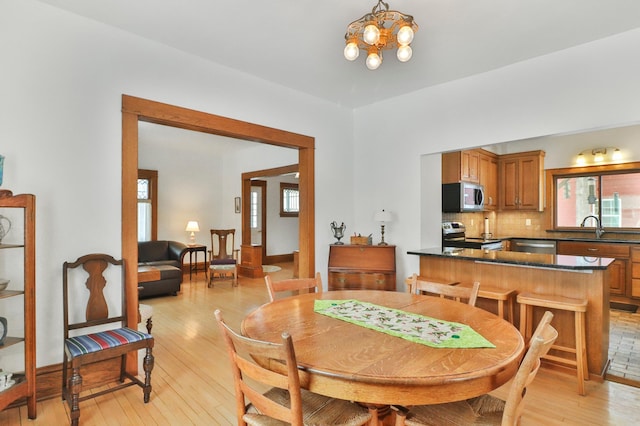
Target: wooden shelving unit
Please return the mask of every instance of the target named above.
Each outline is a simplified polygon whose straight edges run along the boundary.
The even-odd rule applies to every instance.
[[[13,374],[12,379],[16,382],[10,387],[0,391],[0,411],[16,401],[26,398],[29,419],[36,419],[36,391],[35,297],[35,196],[31,194],[14,195],[9,191],[0,189],[0,214],[6,217],[10,217],[13,224],[11,229],[0,244],[0,277],[11,278],[8,288],[0,292],[0,317],[12,307],[15,313],[15,304],[19,303],[23,311],[22,317],[13,315],[8,319],[8,334],[0,350],[0,360],[4,360],[3,351],[12,352],[21,351],[24,359],[23,371],[13,371],[0,364],[0,368]],[[2,260],[10,256],[20,257],[21,262],[11,262]],[[18,321],[23,321],[22,327],[13,325]],[[11,332],[17,330],[24,330],[22,334]]]

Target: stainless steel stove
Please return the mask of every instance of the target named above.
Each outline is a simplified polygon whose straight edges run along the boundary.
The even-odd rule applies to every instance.
[[[498,239],[488,238],[465,237],[466,229],[464,224],[460,222],[442,222],[442,247],[465,248],[493,250],[502,250],[502,240]]]

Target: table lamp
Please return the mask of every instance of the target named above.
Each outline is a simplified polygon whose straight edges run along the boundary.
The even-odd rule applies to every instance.
[[[386,211],[384,209],[381,211],[377,211],[374,215],[374,220],[381,223],[381,242],[377,245],[389,245],[385,242],[384,237],[384,232],[385,224],[386,222],[390,222],[392,220],[392,216],[390,212]]]
[[[191,244],[195,244],[195,232],[199,232],[200,231],[199,226],[197,221],[188,221],[185,231],[190,232],[190,242]]]

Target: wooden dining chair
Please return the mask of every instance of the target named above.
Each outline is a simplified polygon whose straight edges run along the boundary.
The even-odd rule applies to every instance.
[[[540,360],[549,350],[558,336],[558,332],[550,323],[553,317],[552,313],[547,311],[538,325],[530,341],[529,349],[524,357],[514,378],[506,402],[488,394],[467,400],[444,404],[417,406],[406,408],[396,406],[396,426],[413,426],[480,425],[490,425],[513,426],[518,424],[524,408],[524,397],[526,393],[526,389],[534,379],[540,366]]]
[[[287,332],[282,332],[282,343],[272,343],[248,338],[237,333],[225,323],[221,311],[217,309],[214,314],[223,336],[231,363],[235,389],[237,422],[239,426],[273,426],[283,424],[290,424],[294,426],[315,425],[332,425],[355,426],[367,424],[371,417],[367,409],[351,402],[327,397],[301,389],[297,362],[291,336]],[[265,385],[272,388],[263,394],[258,388]],[[247,407],[245,399],[251,403]]]
[[[275,282],[272,280],[271,276],[267,275],[265,276],[265,280],[271,303],[276,299],[276,293],[291,292],[293,294],[297,294],[306,289],[309,292],[313,291],[317,293],[322,293],[323,291],[321,276],[319,272],[317,272],[314,278],[299,278],[287,279]]]
[[[238,286],[238,255],[239,249],[235,249],[235,229],[210,229],[211,241],[211,250],[209,250],[209,280],[208,287],[212,287],[215,279],[222,280],[232,278],[232,286]]]
[[[457,301],[461,301],[466,300],[469,306],[475,306],[478,294],[480,283],[475,281],[472,287],[461,287],[454,285],[444,284],[428,281],[420,280],[415,272],[413,275],[406,280],[406,284],[407,292],[419,294],[426,293],[439,295],[440,297],[453,299]]]
[[[79,258],[74,262],[63,262],[63,302],[64,348],[62,370],[62,399],[68,403],[71,425],[78,425],[80,414],[79,402],[133,385],[139,385],[143,390],[144,403],[149,402],[151,390],[151,373],[154,363],[152,352],[154,338],[149,334],[126,327],[127,316],[125,294],[125,265],[123,260],[117,260],[106,254],[89,254]],[[88,389],[83,384],[81,370],[85,365],[120,357],[119,385],[109,386],[99,392],[87,392],[81,398],[80,393]],[[144,382],[126,371],[126,355],[145,348],[143,364],[145,375]],[[118,292],[109,291],[114,285],[118,285],[121,304],[118,312],[110,313],[108,308],[118,303],[108,303],[105,295],[114,295]],[[67,377],[69,365],[71,369],[71,377]],[[79,269],[84,269],[86,275]]]

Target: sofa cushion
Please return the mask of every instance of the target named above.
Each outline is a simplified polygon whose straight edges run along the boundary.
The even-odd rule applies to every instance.
[[[138,262],[143,263],[155,261],[169,260],[168,241],[164,240],[154,241],[138,242]]]

